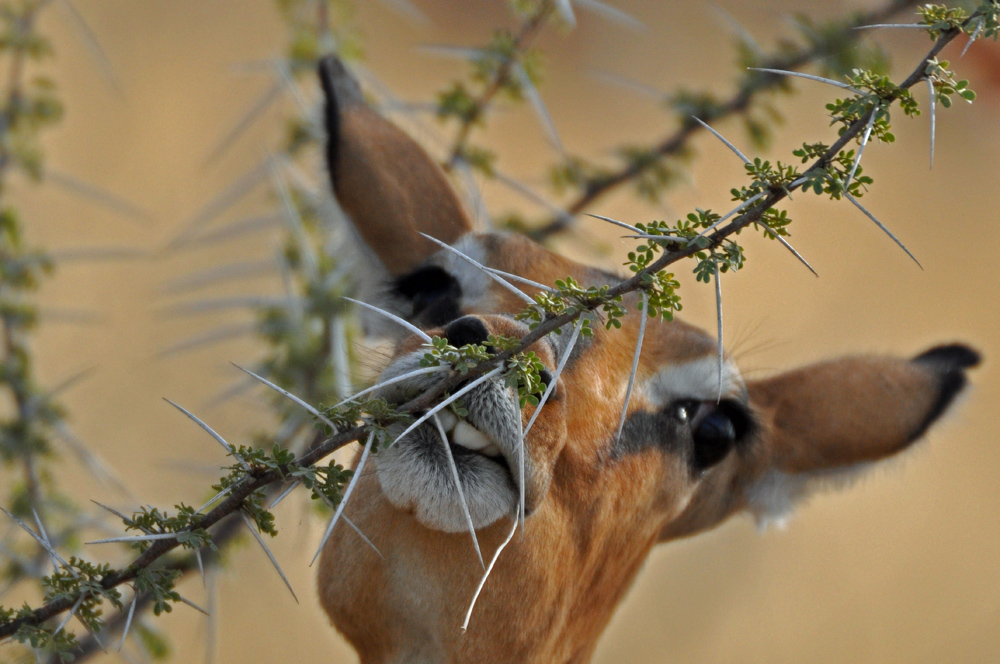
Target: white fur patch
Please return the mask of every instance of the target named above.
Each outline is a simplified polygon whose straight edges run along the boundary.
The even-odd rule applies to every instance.
[[[481,311],[491,309],[490,292],[493,281],[485,272],[452,252],[443,249],[431,257],[429,262],[442,268],[458,281],[462,292],[459,308],[463,311]],[[454,248],[482,265],[487,265],[487,257],[483,245],[475,235],[468,233],[452,244]]]
[[[796,507],[818,491],[842,489],[852,484],[874,464],[861,463],[842,468],[810,473],[791,474],[776,470],[770,470],[747,491],[748,504],[747,508],[753,515],[759,529],[764,530],[771,526],[784,528]]]
[[[646,384],[644,388],[650,400],[661,408],[679,399],[714,400],[719,396],[719,369],[717,356],[711,355],[688,362],[667,367],[656,373]],[[745,390],[744,383],[737,367],[724,358],[722,366],[722,396],[742,396]]]

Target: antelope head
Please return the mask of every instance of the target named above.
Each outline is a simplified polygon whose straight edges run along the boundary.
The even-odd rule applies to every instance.
[[[516,394],[500,376],[485,380],[463,394],[464,419],[443,411],[368,460],[344,514],[379,550],[366,546],[352,528],[337,528],[322,552],[318,594],[334,625],[357,650],[363,662],[584,662],[654,545],[711,529],[736,513],[747,512],[762,521],[781,519],[811,491],[909,448],[939,418],[966,383],[964,370],[978,364],[978,353],[963,345],[938,346],[911,358],[863,356],[836,359],[755,381],[747,381],[726,357],[720,383],[714,338],[682,322],[647,321],[624,426],[618,430],[643,314],[630,313],[622,328],[573,339],[570,329],[541,339],[532,349],[546,366],[543,378],[556,383],[553,392],[522,441],[522,432],[536,412],[530,404],[521,409]],[[468,260],[545,285],[569,276],[584,286],[618,283],[619,276],[569,261],[516,234],[475,233],[444,175],[418,145],[366,105],[356,83],[337,60],[327,59],[320,71],[326,97],[327,155],[332,188],[358,239],[359,275],[366,299],[456,346],[486,342],[490,334],[523,337],[528,328],[513,317],[525,303]],[[426,350],[420,337],[399,327],[394,354],[379,379],[382,383],[415,371]],[[444,373],[422,373],[386,385],[378,394],[393,403],[407,402],[443,380]],[[476,538],[486,565],[496,559],[465,632],[460,629],[485,572],[472,541]],[[426,239],[421,232],[454,247],[463,257]],[[523,532],[515,533],[523,498]],[[623,304],[636,313],[636,295]],[[537,287],[514,282],[530,295]]]

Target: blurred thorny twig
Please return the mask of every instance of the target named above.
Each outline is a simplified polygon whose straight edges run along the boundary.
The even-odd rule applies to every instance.
[[[608,328],[620,327],[628,293],[641,294],[643,314],[668,319],[679,309],[678,284],[665,269],[683,258],[694,257],[698,278],[707,281],[742,267],[743,251],[734,238],[752,225],[767,237],[781,238],[791,220],[776,206],[797,190],[849,201],[881,227],[885,227],[857,201],[872,182],[859,165],[862,150],[870,140],[891,142],[890,109],[896,105],[909,117],[919,112],[910,88],[927,80],[933,99],[947,107],[954,96],[971,101],[974,95],[937,56],[956,36],[995,37],[1000,29],[1000,3],[986,2],[973,14],[937,7],[921,8],[921,26],[934,40],[933,47],[901,84],[867,70],[856,70],[844,81],[813,77],[847,92],[828,107],[838,128],[838,137],[832,144],[806,143],[793,154],[807,167],[742,157],[750,183],[731,192],[737,207],[725,216],[699,209],[674,224],[660,223],[626,225],[640,242],[626,264],[635,275],[613,286],[583,288],[568,278],[535,293],[519,316],[533,327],[524,338],[492,338],[493,351],[474,344],[455,349],[442,340],[432,340],[427,347],[428,370],[441,371],[446,377],[433,389],[396,408],[378,399],[352,402],[319,411],[294,395],[291,400],[313,415],[322,426],[323,435],[313,436],[313,443],[298,455],[278,444],[269,449],[231,445],[192,414],[184,412],[216,439],[235,460],[215,487],[218,495],[198,510],[181,504],[173,516],[148,508],[123,519],[127,529],[139,532],[126,538],[140,553],[131,563],[118,569],[74,559],[63,561],[53,549],[58,571],[44,578],[48,591],[41,607],[0,610],[0,638],[12,637],[22,642],[53,644],[66,621],[54,629],[51,622],[67,611],[78,616],[95,633],[104,626],[99,613],[105,601],[125,613],[118,585],[134,583],[141,595],[148,592],[154,612],[169,610],[170,604],[183,600],[173,587],[186,566],[160,567],[163,556],[180,546],[196,553],[217,545],[210,528],[239,512],[267,552],[256,532],[276,534],[264,489],[282,483],[290,488],[301,482],[317,500],[337,505],[353,476],[335,464],[319,465],[330,453],[363,437],[382,446],[393,443],[386,427],[404,421],[411,429],[462,391],[433,406],[446,391],[471,380],[470,384],[505,371],[526,400],[541,406],[538,367],[524,351],[545,335],[572,325],[574,335],[592,333],[592,326],[601,319]],[[307,272],[313,269],[299,256],[290,264]],[[845,149],[854,140],[860,145],[858,151]],[[68,635],[55,645],[73,645]],[[298,235],[298,225],[290,226],[290,235]],[[417,412],[431,409],[415,420]]]

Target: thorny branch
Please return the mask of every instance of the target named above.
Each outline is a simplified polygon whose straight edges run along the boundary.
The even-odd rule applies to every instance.
[[[133,580],[144,570],[181,544],[178,538],[197,529],[206,530],[244,507],[244,502],[257,490],[285,479],[290,465],[273,470],[252,469],[246,480],[234,486],[227,497],[216,507],[199,519],[195,525],[181,530],[174,537],[156,540],[126,568],[109,573],[101,579],[100,585],[105,591]],[[699,251],[718,247],[728,237],[751,224],[758,222],[769,208],[786,198],[794,187],[772,189],[763,199],[708,237],[708,245],[691,243],[663,253],[657,260],[630,278],[609,289],[604,300],[608,301],[619,296],[646,288],[644,275],[654,275],[670,265]],[[511,348],[470,369],[464,375],[454,372],[434,388],[399,407],[396,412],[409,413],[428,408],[443,393],[457,384],[488,372],[557,329],[571,323],[585,313],[599,308],[604,302],[593,302],[574,311],[546,319]],[[39,625],[74,606],[85,595],[73,595],[60,598],[33,610],[31,614],[0,625],[0,639],[11,637],[24,625]],[[336,450],[358,440],[368,431],[368,426],[356,426],[323,440],[293,462],[295,466],[301,468],[311,467]],[[962,32],[961,28],[954,27],[941,31],[933,47],[898,88],[900,92],[908,89],[925,77],[927,68],[945,46]],[[829,165],[843,147],[863,131],[874,108],[853,122],[827,151],[812,164],[811,169],[822,169]],[[887,105],[899,99],[899,92],[882,99]],[[974,13],[964,25],[978,18]]]
[[[453,148],[445,163],[445,168],[450,171],[464,159],[468,140],[474,126],[498,93],[502,91],[509,80],[517,63],[512,56],[500,63],[493,76],[484,89],[473,101],[471,107],[464,113],[455,139]],[[553,11],[553,1],[545,0],[525,21],[511,43],[511,51],[515,54],[526,48],[538,35]]]
[[[594,176],[581,184],[581,193],[561,211],[553,216],[541,226],[530,231],[529,236],[538,241],[543,241],[553,235],[568,229],[576,216],[596,201],[620,186],[634,180],[663,158],[681,155],[686,151],[691,139],[705,128],[692,118],[687,118],[675,132],[657,142],[649,151],[649,155],[655,159],[632,161],[613,173]],[[775,74],[758,73],[743,84],[738,92],[714,108],[711,114],[698,119],[711,123],[744,112],[759,95],[782,84],[782,77]],[[829,46],[825,41],[814,46],[789,55],[778,56],[763,60],[759,66],[763,68],[786,70],[797,70],[828,54]],[[882,21],[907,8],[918,4],[917,0],[894,0],[884,7],[873,11],[855,16],[852,21],[844,26],[844,32],[848,39],[861,37],[854,28]]]

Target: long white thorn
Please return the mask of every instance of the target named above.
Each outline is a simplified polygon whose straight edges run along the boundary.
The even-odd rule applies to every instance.
[[[459,498],[460,505],[478,558],[482,568],[485,570],[485,566],[472,518],[461,482],[459,474],[449,442],[445,430],[436,414],[432,419],[437,429],[441,439]]]
[[[374,385],[359,392],[333,406],[334,410],[345,404],[355,400],[364,395],[375,391],[384,387],[416,376],[449,371],[451,367],[443,366],[435,366],[418,369],[396,377],[379,382]]]
[[[232,365],[246,373],[268,387],[289,399],[297,404],[319,419],[332,429],[336,430],[335,424],[328,418],[315,408],[300,398],[262,377],[238,365],[234,364]]]
[[[429,410],[421,417],[408,427],[398,436],[397,436],[389,446],[393,445],[444,408],[478,386],[501,373],[505,367],[500,366],[487,373],[465,386],[457,392],[444,400],[436,406]]]
[[[76,612],[83,601],[87,597],[87,592],[78,598],[70,610],[54,631],[53,635],[59,634],[69,621],[71,619],[75,616]]]
[[[927,83],[929,95],[930,134],[930,168],[933,168],[934,155],[935,149],[936,119],[936,96],[934,84],[932,78],[929,77],[925,78]]]
[[[642,239],[662,241],[667,242],[684,243],[688,242],[687,238],[674,236],[660,235],[655,235],[640,233],[639,234],[623,236],[622,237],[633,239]]]
[[[641,311],[636,311],[640,316],[640,325],[635,350],[633,356],[633,361],[620,418],[615,440],[619,441],[622,433],[638,367],[648,316],[648,292],[642,289],[641,294],[643,307]]]
[[[148,534],[117,537],[91,541],[85,542],[86,545],[126,542],[135,542],[174,539],[178,537],[180,533],[150,533]]]
[[[689,241],[689,245],[694,243],[699,239],[703,237],[723,223],[728,219],[742,210],[764,197],[767,192],[761,192],[744,201],[738,206],[723,216],[703,231],[697,236]]]
[[[203,505],[196,510],[196,513],[201,513],[209,507],[218,501],[229,493],[240,484],[244,480],[241,480],[236,483],[229,486],[222,490],[210,499]]]
[[[866,93],[850,85],[831,79],[801,72],[790,71],[767,68],[754,68],[752,67],[748,70],[802,78],[828,84],[843,89],[848,90],[856,94],[863,95]]]
[[[206,166],[215,161],[226,152],[237,140],[264,112],[270,106],[280,98],[283,86],[281,81],[274,81],[250,106],[229,131],[223,137],[212,150],[204,162]]]
[[[269,510],[274,508],[288,496],[301,483],[301,479],[296,479],[289,484],[270,504],[268,507]]]
[[[234,456],[245,469],[249,469],[249,464],[244,460],[234,454],[234,448],[222,437],[200,419],[188,410],[168,399],[163,399],[179,410],[197,424],[218,442],[229,454]]]
[[[432,341],[431,337],[415,326],[396,315],[367,303],[344,296],[343,299],[349,301],[381,315],[395,322],[405,328],[412,333],[418,336],[428,343]]]
[[[47,552],[54,549],[45,529],[41,519],[34,507],[32,507],[32,512],[41,537],[47,546],[45,547]],[[49,554],[50,559],[53,565],[53,570],[58,572],[59,566],[59,560],[56,556]]]
[[[72,571],[72,569],[69,565],[48,542],[36,533],[20,519],[4,508],[0,506],[0,511],[2,511],[18,525],[23,529],[53,558],[59,561],[63,566]],[[75,570],[73,573],[76,576]]]
[[[306,278],[310,282],[315,282],[318,274],[318,260],[312,243],[306,233],[302,219],[298,209],[294,204],[287,182],[276,164],[272,164],[271,169],[272,181],[279,194],[283,209],[285,213],[285,220],[297,244]]]
[[[522,91],[534,110],[537,116],[549,142],[556,151],[565,158],[566,152],[556,129],[554,122],[545,105],[538,90],[521,63],[515,60],[513,64],[513,72],[519,83]]]
[[[978,22],[975,30],[964,47],[960,55],[960,59],[963,58],[966,53],[971,46],[973,42],[975,42],[979,35],[981,30],[983,27],[985,19],[981,17]]]
[[[196,559],[198,566],[200,575],[203,582],[203,587],[207,588],[207,583],[204,564],[201,553],[201,548],[195,549],[195,553]]]
[[[556,292],[553,288],[544,284],[507,272],[493,268],[486,267],[487,272],[494,274],[498,276],[534,287],[545,292]]]
[[[189,606],[199,612],[207,616],[211,615],[204,609],[187,599],[182,596],[178,595],[179,601]]]
[[[902,242],[885,226],[850,194],[845,191],[844,196],[860,210],[897,244],[921,269],[923,269],[921,264]]]
[[[574,348],[583,325],[584,318],[581,316],[574,325],[571,336],[563,352],[552,379],[543,394],[540,400],[523,432],[522,439],[528,434],[551,394],[555,389],[557,381],[569,359]]]
[[[895,28],[926,29],[928,28],[928,24],[914,23],[905,24],[901,23],[896,24],[890,23],[888,24],[873,24],[853,27],[856,30],[872,29]]]
[[[720,273],[717,259],[713,261],[715,282],[718,337],[717,346],[718,380],[718,400],[720,403],[723,389],[723,321],[722,298]]]
[[[350,482],[326,530],[318,548],[310,564],[311,567],[319,556],[332,533],[338,521],[342,515],[348,501],[357,483],[360,478],[375,438],[375,433],[370,433],[362,452],[361,456],[355,469]]]
[[[369,538],[362,532],[354,522],[345,515],[342,518],[355,532],[378,556],[384,560],[385,557]]]
[[[576,27],[576,19],[570,0],[554,0],[555,8],[560,17],[566,24],[571,29]]]
[[[853,181],[856,172],[861,160],[865,148],[869,140],[877,114],[881,107],[876,106],[871,110],[871,114],[863,134],[859,149],[846,180],[844,184],[845,188],[850,186]]]
[[[776,239],[787,249],[818,278],[819,276],[817,272],[801,254],[788,242],[774,230],[765,224],[762,224],[767,233]]]
[[[257,531],[253,523],[242,510],[240,514],[250,532],[262,548],[272,564],[297,603],[300,603],[292,587],[277,561]]]
[[[461,629],[464,633],[467,630],[475,605],[482,590],[494,567],[497,560],[504,549],[511,541],[518,527],[518,520],[515,514],[513,520],[513,524],[509,533],[503,542],[499,545],[490,562],[474,593],[464,619]]]
[[[121,512],[99,502],[95,500],[91,499],[91,502],[101,508],[118,517],[124,521],[129,519]]]
[[[642,31],[646,30],[647,26],[639,20],[627,13],[612,6],[598,0],[573,0],[579,7],[633,30]]]
[[[492,279],[503,287],[511,292],[524,301],[529,304],[534,304],[534,300],[505,280],[490,272],[487,268],[464,253],[437,239],[423,233],[419,234],[441,247],[453,253],[483,272]]]
[[[742,160],[746,164],[751,164],[750,160],[728,140],[724,137],[716,130],[708,124],[696,116],[692,116],[692,118],[722,142]]]
[[[605,216],[588,213],[588,216],[598,219],[640,234],[643,232],[636,227],[628,224]]]
[[[123,630],[121,640],[119,646],[119,652],[123,648],[130,628],[135,611],[139,594],[137,590],[135,590]]]

